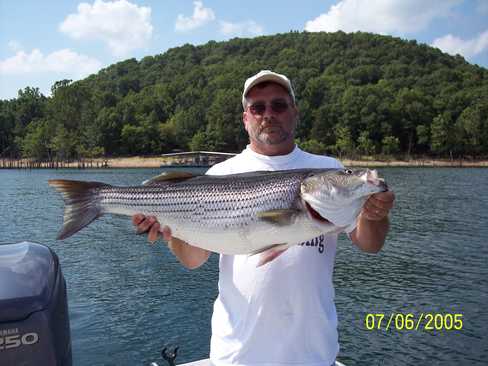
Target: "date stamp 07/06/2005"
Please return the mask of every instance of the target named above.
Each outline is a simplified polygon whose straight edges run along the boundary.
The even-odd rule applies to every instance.
[[[366,329],[371,331],[376,330],[381,330],[388,331],[392,330],[403,331],[444,331],[461,330],[463,327],[463,314],[459,313],[421,313],[417,314],[409,313],[396,313],[394,312],[389,314],[383,313],[369,313],[365,315],[364,321],[364,325]]]

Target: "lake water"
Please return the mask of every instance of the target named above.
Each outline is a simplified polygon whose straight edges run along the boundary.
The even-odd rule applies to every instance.
[[[334,277],[341,349],[339,359],[347,365],[487,365],[488,358],[488,169],[426,168],[380,168],[380,174],[385,177],[397,196],[396,206],[392,212],[390,233],[385,248],[377,255],[365,254],[354,248],[346,238],[341,236],[338,248]],[[144,236],[136,236],[128,217],[104,217],[70,239],[60,242],[54,239],[62,221],[62,203],[60,197],[47,183],[47,179],[58,178],[99,181],[121,185],[136,184],[159,173],[160,169],[129,169],[125,170],[0,170],[0,245],[28,240],[48,245],[58,254],[68,286],[74,365],[79,366],[115,365],[120,366],[148,365],[152,361],[164,363],[159,355],[162,345],[180,345],[178,362],[187,362],[208,356],[212,305],[216,294],[218,258],[215,254],[203,267],[192,271],[184,269],[161,243],[151,247]],[[406,315],[410,312],[416,320],[422,314],[462,314],[463,327],[459,330],[425,330],[426,321],[416,330],[384,330],[391,313]],[[364,324],[368,313],[386,314],[380,329],[368,330]],[[401,327],[402,315],[397,318]]]

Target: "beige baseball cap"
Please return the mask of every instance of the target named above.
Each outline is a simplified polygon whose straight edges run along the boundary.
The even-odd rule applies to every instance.
[[[261,70],[260,72],[252,76],[245,81],[244,88],[242,96],[242,103],[244,110],[246,107],[246,102],[245,98],[250,89],[256,85],[263,82],[268,81],[278,83],[286,89],[290,95],[295,104],[295,97],[293,89],[290,80],[284,75],[273,72],[269,70]]]

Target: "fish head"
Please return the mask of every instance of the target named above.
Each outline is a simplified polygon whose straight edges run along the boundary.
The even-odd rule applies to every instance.
[[[330,223],[339,228],[347,227],[354,222],[367,198],[372,194],[389,190],[383,178],[380,178],[376,170],[364,169],[338,169],[334,170],[315,171],[302,181],[301,188],[301,194],[302,202],[310,218],[323,225],[327,223]]]

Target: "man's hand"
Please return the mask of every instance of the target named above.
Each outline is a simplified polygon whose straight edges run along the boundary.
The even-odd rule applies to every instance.
[[[389,228],[389,224],[388,215],[393,206],[395,198],[393,191],[384,192],[373,194],[365,203],[359,216],[357,228],[350,235],[351,239],[358,247],[367,252],[376,253],[383,247]]]
[[[137,227],[137,233],[140,234],[148,232],[148,240],[152,245],[157,239],[161,235],[165,241],[169,242],[172,240],[171,231],[169,227],[165,226],[161,228],[160,224],[154,216],[146,216],[142,214],[137,214],[132,216],[132,220],[133,224]]]
[[[395,198],[393,191],[385,191],[387,192],[382,192],[371,195],[364,205],[362,210],[360,214],[368,220],[373,221],[380,221],[387,217],[391,209],[392,209]]]
[[[170,228],[167,225],[162,227],[154,216],[146,216],[142,214],[137,214],[132,216],[132,222],[137,228],[137,233],[140,234],[148,232],[148,240],[152,245],[159,238],[160,234],[168,244],[168,246],[171,251],[185,267],[192,269],[197,268],[207,261],[210,255],[209,251],[191,245],[182,240],[179,239],[172,236]]]

